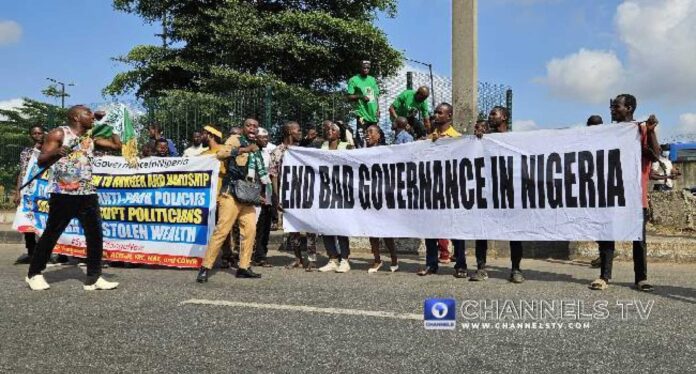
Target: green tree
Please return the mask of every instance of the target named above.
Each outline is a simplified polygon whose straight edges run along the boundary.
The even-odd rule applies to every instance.
[[[30,146],[30,140],[28,136],[29,129],[34,125],[39,124],[45,127],[50,128],[63,122],[66,116],[67,110],[54,105],[26,98],[24,98],[21,106],[15,109],[0,109],[0,144],[3,144],[0,148],[0,185],[5,187],[8,192],[14,189],[18,170],[19,155],[23,147]]]
[[[237,89],[270,85],[275,88],[300,95],[311,96],[336,90],[339,85],[359,70],[360,60],[369,59],[373,62],[373,74],[381,78],[395,73],[402,63],[402,54],[390,46],[384,33],[372,24],[379,11],[393,17],[396,11],[396,0],[200,0],[114,0],[114,9],[139,15],[149,22],[161,22],[163,26],[163,46],[144,45],[136,46],[128,54],[114,59],[131,66],[132,70],[117,74],[103,92],[108,95],[116,95],[132,92],[141,97],[160,96],[170,90],[215,94],[225,94]]]

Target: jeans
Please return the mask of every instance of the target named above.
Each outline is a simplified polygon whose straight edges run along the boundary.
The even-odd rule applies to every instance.
[[[97,195],[81,195],[51,194],[49,200],[49,214],[45,229],[37,244],[32,257],[28,273],[28,277],[40,274],[45,268],[52,251],[60,236],[73,218],[77,218],[83,228],[87,246],[87,285],[94,284],[101,274],[101,265],[103,250],[103,242],[102,223]]]
[[[648,215],[648,208],[643,208],[643,241],[632,241],[635,282],[636,284],[641,281],[647,280],[647,254],[646,231],[646,223]],[[600,269],[600,278],[607,280],[611,279],[611,275],[615,248],[615,242],[599,242],[600,258],[601,262]]]
[[[345,236],[337,236],[323,235],[323,242],[328,254],[331,259],[339,258],[344,259],[348,259],[350,253],[349,242],[349,238]],[[337,248],[337,243],[338,245],[341,248]],[[340,251],[340,257],[339,254],[339,249]]]
[[[432,269],[437,270],[439,265],[438,262],[439,248],[438,243],[438,239],[425,239],[426,253],[426,265]],[[462,269],[466,269],[465,246],[465,241],[453,239],[451,241],[454,249],[454,253],[456,261],[455,268]]]
[[[522,241],[509,241],[510,248],[511,264],[511,270],[520,270],[520,266],[523,255]],[[477,265],[478,269],[485,269],[487,251],[488,247],[488,242],[485,240],[476,240],[476,251]]]
[[[269,240],[272,221],[272,213],[273,207],[269,205],[262,205],[259,217],[257,223],[254,251],[253,260],[256,262],[265,261],[267,256],[268,248],[267,248]]]

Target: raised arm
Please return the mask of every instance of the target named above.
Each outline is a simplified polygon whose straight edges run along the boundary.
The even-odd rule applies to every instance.
[[[111,138],[96,138],[94,141],[95,145],[103,149],[118,151],[122,149],[122,144],[119,135],[113,134]]]
[[[56,161],[70,153],[70,149],[63,146],[64,132],[60,129],[54,129],[47,134],[37,160],[38,167],[45,167],[50,165]]]

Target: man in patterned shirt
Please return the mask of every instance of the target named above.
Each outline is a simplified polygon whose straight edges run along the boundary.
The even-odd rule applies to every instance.
[[[83,228],[87,246],[87,279],[83,287],[86,291],[115,289],[119,283],[106,281],[101,275],[103,247],[103,237],[98,196],[92,181],[92,168],[93,154],[95,146],[115,150],[121,149],[121,142],[116,134],[109,139],[103,138],[92,139],[89,130],[93,128],[94,115],[88,107],[78,105],[69,109],[67,117],[68,125],[59,127],[48,133],[41,150],[37,162],[40,167],[52,166],[48,189],[50,193],[48,218],[45,229],[34,251],[26,280],[31,290],[46,290],[50,287],[41,274],[58,239],[73,218],[77,219]]]

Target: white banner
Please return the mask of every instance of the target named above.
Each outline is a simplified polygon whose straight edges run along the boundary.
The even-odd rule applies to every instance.
[[[139,160],[138,168],[131,168],[123,157],[107,157],[94,158],[93,179],[99,197],[104,241],[104,256],[108,260],[168,266],[195,268],[199,267],[215,225],[216,195],[220,163],[215,157],[171,158],[152,157]],[[23,191],[22,201],[15,216],[14,227],[21,231],[36,231],[40,234],[45,229],[49,210],[48,175],[43,175]],[[85,256],[86,243],[83,230],[77,219],[73,219],[60,238],[54,252],[81,257]],[[39,170],[33,157],[27,175],[35,175]]]
[[[294,147],[286,153],[282,168],[280,188],[285,230],[349,236],[550,241],[555,240],[640,240],[642,236],[641,146],[636,124],[619,124],[567,129],[485,135],[482,140],[472,136],[345,151],[331,151]]]

